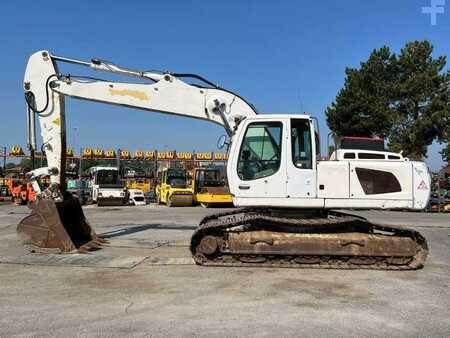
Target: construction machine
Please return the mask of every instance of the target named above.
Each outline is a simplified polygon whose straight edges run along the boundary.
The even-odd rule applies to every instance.
[[[67,179],[66,184],[67,182],[67,191],[71,193],[74,198],[78,199],[81,205],[83,205],[93,200],[90,198],[92,195],[92,188],[89,187],[89,184],[87,180],[78,178],[73,178],[71,179]]]
[[[193,206],[193,194],[191,190],[187,185],[187,174],[185,170],[181,168],[166,168],[158,173],[158,183],[155,188],[156,200],[158,204],[164,203],[169,207]]]
[[[26,182],[15,186],[12,191],[12,196],[13,202],[17,205],[25,205],[29,203],[30,203],[36,199],[36,195],[33,189],[31,184]]]
[[[36,198],[36,194],[31,184],[27,182],[24,175],[17,177],[10,177],[6,179],[6,184],[11,195],[11,199],[14,204],[19,205],[25,205],[35,200]]]
[[[145,194],[149,193],[151,189],[152,188],[151,183],[149,178],[127,178],[125,183],[125,187],[128,189],[138,189],[142,191]]]
[[[232,196],[229,190],[221,176],[221,172],[219,168],[203,167],[197,167],[192,170],[191,189],[193,193],[195,203],[200,204],[201,206],[206,208],[211,207],[232,206],[233,204]]]
[[[123,185],[119,177],[119,169],[115,167],[94,166],[88,169],[87,172],[89,176],[88,185],[91,191],[92,201],[99,206],[120,206],[125,204],[126,199],[125,197],[126,193]]]
[[[47,51],[40,51],[30,56],[24,78],[25,97],[29,108],[29,133],[32,137],[30,144],[34,147],[34,117],[38,117],[48,167],[35,170],[32,177],[38,196],[31,215],[22,220],[18,227],[18,232],[25,243],[41,250],[89,250],[97,247],[100,240],[86,220],[79,203],[66,193],[64,182],[66,146],[66,131],[64,101],[68,97],[205,120],[223,126],[229,136],[221,139],[221,144],[228,144],[227,180],[234,204],[238,209],[205,217],[192,235],[190,248],[196,264],[219,266],[244,266],[388,269],[397,270],[417,269],[423,266],[428,250],[425,238],[415,230],[404,227],[373,223],[364,218],[335,209],[393,209],[422,210],[427,205],[430,194],[430,175],[424,162],[411,161],[400,154],[374,150],[336,149],[330,161],[320,161],[320,139],[317,121],[309,115],[297,114],[273,115],[257,114],[256,109],[238,94],[222,88],[196,74],[143,71],[121,67],[105,60],[93,59],[89,62],[53,55]],[[141,78],[141,83],[119,82],[60,73],[58,63],[69,63],[119,75]],[[39,190],[39,176],[49,173],[52,184],[45,190]]]

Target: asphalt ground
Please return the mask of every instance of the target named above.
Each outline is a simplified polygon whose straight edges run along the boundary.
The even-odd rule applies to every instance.
[[[30,213],[26,207],[1,204],[0,209],[0,336],[138,336],[172,337],[177,336],[231,337],[238,336],[261,337],[313,336],[320,337],[448,337],[450,332],[450,214],[363,211],[357,212],[375,222],[407,225],[419,230],[428,240],[430,252],[424,268],[417,271],[384,271],[199,267],[193,264],[188,248],[190,236],[202,217],[218,210],[198,208],[170,208],[152,205],[141,207],[85,207],[84,211],[95,231],[108,239],[110,243],[101,250],[89,255],[48,255],[28,254],[16,240],[15,228],[20,219]]]

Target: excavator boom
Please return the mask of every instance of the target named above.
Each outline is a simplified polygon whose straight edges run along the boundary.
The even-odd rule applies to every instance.
[[[33,54],[28,61],[24,79],[25,98],[29,107],[29,120],[34,122],[35,114],[39,116],[43,146],[48,162],[48,170],[55,170],[50,175],[52,183],[63,185],[66,143],[65,109],[64,100],[66,96],[90,101],[116,105],[138,109],[206,120],[223,126],[231,138],[240,121],[246,117],[256,115],[255,108],[238,95],[228,90],[222,89],[217,86],[212,87],[212,83],[197,75],[189,74],[177,74],[180,78],[191,77],[203,80],[205,86],[193,85],[187,83],[170,73],[161,74],[150,72],[132,70],[118,66],[106,61],[94,59],[90,62],[81,61],[52,55],[47,51],[40,51]],[[91,68],[92,70],[132,77],[138,77],[151,83],[136,83],[114,82],[88,77],[60,73],[58,67],[61,62],[74,64]],[[30,135],[35,131],[31,130]]]

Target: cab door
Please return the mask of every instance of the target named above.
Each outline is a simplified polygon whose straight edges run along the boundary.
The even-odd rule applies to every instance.
[[[287,147],[286,165],[287,171],[287,195],[291,198],[316,198],[316,148],[314,128],[312,122],[307,116],[303,118],[293,118],[289,119],[289,147]]]
[[[228,176],[231,189],[236,198],[286,198],[286,172],[285,161],[282,160],[286,145],[286,119],[258,119],[258,121],[246,121],[237,140],[243,140],[234,147],[232,157],[237,159],[228,168]]]

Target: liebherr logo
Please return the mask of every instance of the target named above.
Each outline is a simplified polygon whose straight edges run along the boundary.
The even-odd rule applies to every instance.
[[[429,14],[430,16],[430,22],[432,26],[438,25],[437,24],[437,14],[443,14],[445,11],[444,7],[445,5],[445,0],[431,0],[430,5],[429,7],[422,7],[422,13],[425,14]]]

